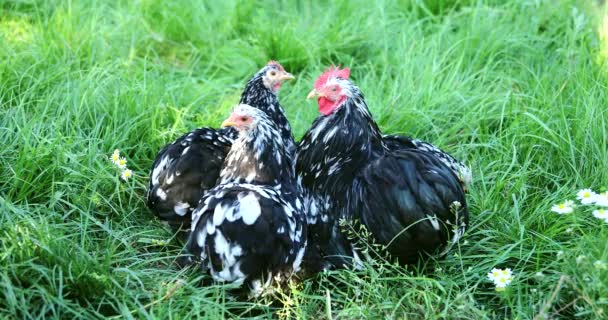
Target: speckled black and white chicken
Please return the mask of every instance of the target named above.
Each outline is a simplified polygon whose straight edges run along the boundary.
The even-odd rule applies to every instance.
[[[276,123],[265,113],[258,109],[245,105],[239,105],[223,125],[233,126],[238,130],[239,136],[234,142],[225,160],[220,176],[221,182],[206,193],[192,215],[192,228],[185,250],[202,261],[203,270],[208,271],[216,281],[241,284],[250,289],[253,295],[258,295],[274,280],[285,280],[294,272],[299,270],[305,250],[307,233],[301,197],[296,191],[297,187],[295,173],[290,161],[290,152]],[[186,263],[190,263],[193,257],[187,257]]]
[[[349,80],[350,70],[331,68],[318,78],[309,97],[317,97],[320,114],[299,144],[296,170],[305,200],[309,233],[309,245],[305,268],[315,270],[345,267],[360,263],[361,255],[353,244],[354,240],[348,238],[340,224],[340,220],[361,223],[372,236],[375,242],[386,246],[389,253],[404,264],[417,262],[422,255],[439,253],[458,241],[468,224],[468,210],[463,187],[470,171],[458,161],[431,145],[404,137],[383,135],[371,116],[362,92]]]
[[[214,129],[206,127],[197,129],[182,136],[172,143],[165,146],[157,155],[151,170],[147,201],[149,207],[160,219],[169,223],[172,227],[177,228],[181,225],[188,229],[191,219],[191,212],[196,207],[201,196],[216,185],[225,158],[237,133],[233,128]],[[277,126],[289,152],[292,156],[288,161],[293,161],[295,150],[295,144],[289,123],[279,102],[276,94],[283,82],[295,78],[276,61],[270,61],[267,65],[255,74],[247,83],[241,96],[240,103],[247,104],[264,111]]]

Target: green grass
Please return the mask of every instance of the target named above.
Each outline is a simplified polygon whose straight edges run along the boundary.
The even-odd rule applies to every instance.
[[[608,318],[608,271],[593,267],[596,260],[608,261],[608,225],[591,216],[591,208],[579,207],[573,215],[561,216],[548,211],[553,203],[572,198],[580,187],[608,187],[608,63],[608,22],[603,23],[604,11],[595,1],[461,1],[389,0],[374,2],[354,0],[317,3],[283,1],[206,3],[183,0],[167,1],[59,1],[1,0],[0,13],[0,318],[102,318],[107,317],[177,319],[250,316],[308,318],[525,319],[550,317],[594,319]],[[331,63],[352,66],[352,78],[365,93],[372,112],[385,132],[413,135],[439,145],[472,166],[475,178],[469,196],[472,219],[465,241],[444,260],[427,262],[427,267],[398,268],[382,261],[356,273],[345,271],[308,280],[284,292],[283,305],[271,304],[269,300],[234,301],[222,286],[202,287],[198,270],[181,271],[172,263],[181,246],[143,204],[148,171],[158,149],[181,134],[198,126],[217,126],[237,101],[245,80],[271,58],[278,60],[299,79],[284,86],[279,95],[298,138],[316,116],[316,105],[304,100],[316,76]],[[511,267],[516,276],[506,292],[496,292],[486,275],[494,267]],[[116,148],[121,149],[136,177],[124,184],[106,157]],[[152,240],[169,240],[162,246]]]

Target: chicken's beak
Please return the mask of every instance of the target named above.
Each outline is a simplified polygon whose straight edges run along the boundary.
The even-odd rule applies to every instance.
[[[232,117],[231,117],[227,119],[222,122],[221,127],[224,127],[235,126],[238,124],[232,120]]]
[[[292,73],[285,72],[280,76],[279,80],[281,81],[292,80],[296,79],[294,78],[296,77],[291,74]]]
[[[324,95],[320,92],[315,89],[313,89],[307,96],[307,100],[309,100],[315,97],[324,97]]]

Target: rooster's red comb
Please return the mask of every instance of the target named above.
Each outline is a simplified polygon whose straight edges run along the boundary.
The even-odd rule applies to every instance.
[[[333,65],[328,69],[327,69],[319,76],[315,82],[314,86],[317,90],[318,89],[324,85],[325,85],[328,80],[333,77],[338,77],[344,79],[348,79],[350,75],[350,69],[348,68],[340,69],[340,66],[336,67]]]
[[[280,71],[285,71],[283,67],[279,62],[274,60],[270,60],[267,64],[267,66],[273,66],[277,67]]]

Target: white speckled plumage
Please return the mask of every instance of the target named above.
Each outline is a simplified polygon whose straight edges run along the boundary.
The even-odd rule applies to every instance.
[[[192,229],[186,248],[188,252],[202,260],[203,270],[208,270],[216,281],[230,282],[238,284],[243,283],[255,295],[261,293],[277,275],[288,275],[299,270],[305,250],[307,238],[305,216],[302,209],[296,209],[302,201],[296,190],[296,181],[293,167],[286,161],[288,153],[279,131],[274,124],[263,112],[247,106],[238,106],[233,113],[239,117],[246,115],[254,118],[256,122],[240,132],[225,160],[225,167],[220,176],[220,183],[206,193],[199,205],[192,213]],[[265,162],[264,168],[259,170],[258,162]]]
[[[178,228],[182,225],[186,227],[190,225],[192,208],[196,207],[200,198],[207,192],[216,185],[226,157],[237,134],[235,130],[231,128],[215,129],[211,128],[200,128],[185,134],[172,143],[165,146],[158,154],[150,172],[150,181],[147,198],[147,203],[154,213],[173,227]],[[272,61],[254,75],[247,83],[241,95],[241,103],[250,105],[266,113],[277,126],[291,156],[286,159],[294,166],[295,145],[289,124],[276,95],[281,80],[273,79],[270,74],[279,74],[284,71],[283,67],[277,63]],[[188,203],[190,207],[183,216],[178,203]]]

